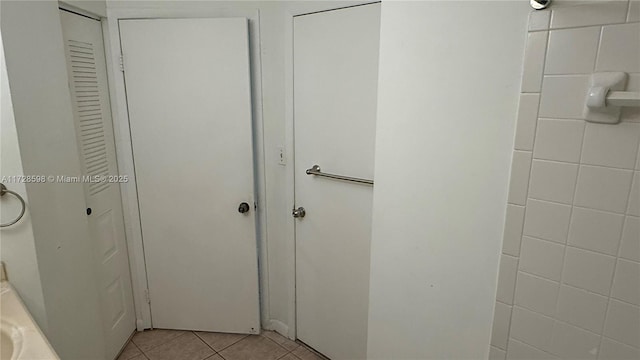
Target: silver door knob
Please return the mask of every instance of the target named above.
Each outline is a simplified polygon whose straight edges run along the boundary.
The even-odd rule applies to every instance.
[[[298,207],[300,208],[294,209],[292,211],[292,216],[295,218],[301,218],[305,217],[306,213],[305,209],[302,207]]]

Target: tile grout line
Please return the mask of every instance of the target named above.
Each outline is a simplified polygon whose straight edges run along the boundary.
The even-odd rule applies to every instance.
[[[282,345],[278,343],[274,340],[266,336],[262,335],[262,333],[258,336],[260,336],[269,340],[274,343],[288,352],[292,352],[294,350],[290,350],[286,348]]]
[[[128,341],[128,342],[122,350],[117,359],[118,360],[120,360],[120,357],[124,351],[124,348],[130,344],[134,346],[139,352],[141,354],[146,357],[146,356],[142,350],[133,342],[133,336],[135,336],[135,332],[130,338]],[[130,360],[134,358],[139,355],[135,355],[135,356],[124,359],[122,360]]]
[[[509,340],[511,337],[513,314],[516,300],[515,295],[518,282],[520,262],[520,258],[522,253],[522,241],[524,234],[524,227],[526,219],[527,207],[529,200],[528,195],[530,191],[530,186],[536,139],[539,126],[539,120],[545,69],[546,65],[546,61],[550,38],[550,31],[546,30],[545,46],[542,65],[542,70],[540,76],[540,87],[537,92],[538,96],[536,109],[535,126],[533,133],[533,140],[531,148],[531,160],[529,165],[528,174],[527,186],[525,198],[522,225],[520,230],[519,241],[520,242],[517,260],[515,279],[513,285],[513,291],[507,331],[507,338],[504,350],[505,354],[505,357],[508,356],[509,344]],[[519,106],[521,105],[522,91],[519,100]],[[549,15],[551,22],[552,10]],[[515,154],[515,143],[513,153]],[[516,132],[518,131],[516,123]],[[494,311],[494,320],[495,318],[495,309]],[[524,80],[524,72],[522,76]],[[509,202],[507,201],[507,207]],[[505,223],[505,229],[507,224]]]
[[[622,237],[624,233],[624,228],[627,222],[627,216],[624,215],[623,220],[622,230],[619,236],[618,243],[613,270],[612,272],[605,310],[605,315],[603,323],[601,327],[601,332],[602,334],[598,346],[598,354],[599,356],[603,340],[605,336],[604,332],[605,332],[607,320],[609,314],[612,296],[612,292],[614,284],[615,276],[617,270],[617,266],[620,258],[620,254],[622,245]],[[630,199],[633,188],[633,184],[635,173],[632,178],[632,183],[629,190],[627,194],[627,201],[625,205],[625,215],[628,211]],[[624,344],[625,343],[616,339],[619,342]],[[636,163],[637,159],[638,154],[636,154]],[[614,300],[620,301],[619,300],[614,298]],[[621,301],[625,303],[627,302]]]
[[[160,330],[169,330],[182,332],[180,334],[168,340],[167,342],[171,341],[180,337],[184,335],[190,331],[179,330],[169,329],[157,329]],[[144,351],[136,344],[135,343],[132,338],[131,342],[134,342],[134,346],[135,344],[146,356],[146,352],[156,348],[165,344],[166,342],[161,344],[156,345]],[[147,331],[154,331],[150,329],[151,330],[145,330],[142,332]]]
[[[609,298],[609,296],[601,293],[596,292],[574,285],[567,283],[563,283],[564,286],[574,289],[579,290],[592,295],[595,295],[602,298]],[[556,280],[550,279],[541,275],[535,274],[522,270],[518,270],[518,271],[535,278],[548,281],[553,282],[560,285],[560,281]],[[623,300],[619,299],[615,297],[610,298],[614,300],[635,307],[640,307],[639,305]],[[545,316],[552,317],[549,315],[544,314],[537,310],[528,308],[527,309]],[[558,318],[559,321],[563,321],[576,327],[583,328],[579,325],[572,324],[567,321]],[[506,305],[510,305],[499,300],[496,301]],[[524,305],[516,304],[521,307],[525,307]],[[626,259],[622,259],[623,261],[627,261]],[[590,331],[595,333],[595,331],[589,330]]]
[[[568,241],[575,204],[576,197],[578,189],[578,183],[582,169],[580,165],[578,165],[578,169],[574,183],[574,190],[572,195],[569,216],[569,223],[567,224],[566,235],[563,244],[562,267],[560,272],[558,289],[558,293],[555,304],[553,317],[554,321],[551,331],[551,336],[553,336],[556,322],[558,321],[557,316],[559,312],[560,298],[560,291],[564,283],[563,278],[565,270],[568,245]],[[583,132],[580,147],[580,152],[579,163],[582,162],[584,147],[586,136],[586,124]]]
[[[597,254],[618,259],[618,258],[634,263],[640,263],[640,261],[625,258],[618,255],[618,249],[616,249],[616,254],[609,254],[601,251],[595,250],[590,249],[572,244],[566,243],[562,243],[552,240],[546,239],[539,237],[531,235],[523,235],[523,237],[527,237],[533,239],[542,241],[546,243],[556,244],[562,246],[570,247],[588,252]],[[536,275],[556,282],[559,280],[554,280],[540,275]],[[617,215],[622,215],[623,218],[630,217],[635,217],[633,216],[624,216],[624,214],[614,214]],[[624,228],[624,222],[627,219],[623,219],[622,229]],[[575,208],[582,209],[581,207],[577,207]],[[622,236],[622,231],[620,236]],[[508,253],[504,255],[509,255]]]
[[[614,22],[602,24],[594,24],[580,25],[561,27],[556,27],[554,28],[550,26],[542,29],[532,30],[527,30],[527,33],[533,33],[545,31],[557,31],[566,30],[579,29],[591,27],[602,26],[600,27],[609,26],[619,25],[634,24],[640,22],[640,21],[627,21],[625,16],[625,21],[621,22]]]
[[[555,316],[542,313],[537,310],[532,309],[527,307],[523,305],[514,305],[521,309],[534,313],[540,316],[554,321],[559,323],[568,325],[597,336],[603,336],[596,332],[577,325],[575,325],[564,320],[559,319],[555,318]],[[548,350],[544,350],[534,346],[537,349],[548,352],[551,352]],[[553,356],[559,356],[558,354]],[[621,341],[615,340],[619,342]]]
[[[192,334],[206,346],[214,352],[215,353],[203,359],[204,360],[208,359],[216,355],[219,355],[217,351],[212,347],[197,334],[196,331],[191,331]],[[220,356],[222,357],[221,354]]]
[[[514,340],[521,343],[526,345],[536,350],[549,355],[556,359],[558,359],[558,357],[552,353],[548,351],[540,349],[539,347],[532,345],[528,343],[527,342],[517,338],[511,338]]]
[[[609,169],[615,170],[632,171],[638,171],[634,169],[634,164],[630,167],[622,167],[606,165],[586,163],[580,161],[576,162],[561,160],[536,157],[532,153],[532,161],[540,161],[560,164],[564,164],[593,167]],[[549,119],[541,118],[538,120],[551,121],[569,121],[566,119]],[[514,150],[516,151],[531,152],[527,150]],[[587,122],[585,120],[577,119],[574,121],[582,121]],[[586,131],[586,125],[585,127],[585,133]],[[636,159],[634,155],[634,160]]]
[[[614,215],[631,216],[635,216],[629,214],[625,212],[618,212],[610,210],[598,209],[599,208],[590,207],[582,205],[576,205],[572,202],[573,203],[566,203],[560,202],[556,200],[540,199],[541,198],[528,197],[529,200],[535,200],[533,201],[543,202],[551,204],[558,205],[571,206],[579,209],[583,209],[595,211]]]

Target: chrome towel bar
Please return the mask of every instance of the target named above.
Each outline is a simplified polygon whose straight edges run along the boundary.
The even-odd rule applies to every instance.
[[[0,227],[7,227],[15,224],[22,218],[24,214],[26,209],[26,205],[24,199],[17,193],[13,191],[7,189],[5,185],[1,183],[0,184],[0,196],[3,196],[8,193],[11,194],[17,198],[21,203],[21,211],[17,218],[14,220],[7,223],[4,223],[0,224]]]
[[[319,165],[315,165],[311,168],[306,170],[306,175],[313,175],[323,177],[340,180],[358,183],[369,185],[374,185],[374,181],[372,180],[353,177],[339,175],[321,172],[321,169]]]

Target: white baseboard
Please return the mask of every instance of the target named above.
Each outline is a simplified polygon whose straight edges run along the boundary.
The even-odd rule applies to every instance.
[[[265,328],[268,330],[272,330],[284,336],[293,340],[295,340],[295,337],[291,337],[289,333],[289,326],[286,324],[278,320],[270,320]]]

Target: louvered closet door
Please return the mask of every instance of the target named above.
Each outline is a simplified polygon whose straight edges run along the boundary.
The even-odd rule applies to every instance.
[[[107,346],[105,359],[114,359],[135,328],[135,322],[130,273],[125,238],[119,185],[115,177],[118,175],[106,74],[106,68],[101,23],[95,20],[61,10],[61,19],[64,37],[70,88],[78,143],[81,159],[83,175],[96,179],[100,177],[113,177],[103,181],[84,183],[88,222],[90,227],[91,242],[94,248],[95,272],[100,293],[104,334]]]

